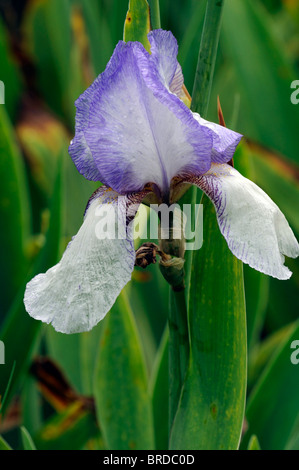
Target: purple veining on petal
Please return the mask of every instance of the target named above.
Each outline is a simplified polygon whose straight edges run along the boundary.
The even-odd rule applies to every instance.
[[[147,182],[155,183],[164,193],[168,191],[171,178],[183,171],[204,173],[211,167],[212,131],[195,120],[192,113],[178,97],[169,91],[162,81],[158,70],[141,44],[119,42],[105,72],[98,77],[94,83],[77,101],[76,134],[70,149],[70,153],[79,171],[89,179],[100,180],[122,194],[141,190]],[[166,33],[169,39],[173,47],[173,35]]]
[[[243,136],[236,132],[220,125],[206,120],[201,117],[198,113],[193,113],[194,118],[202,125],[206,126],[212,131],[213,141],[213,148],[212,152],[211,159],[213,163],[228,163],[233,157],[237,146],[240,142]]]
[[[255,269],[279,279],[287,279],[291,276],[291,272],[284,264],[284,255],[295,258],[299,256],[299,245],[283,214],[265,192],[251,181],[245,178],[236,170],[229,165],[213,163],[210,170],[205,175],[189,176],[185,179],[185,183],[198,185],[212,201],[216,209],[218,224],[221,232],[227,242],[229,248],[235,256]],[[184,184],[183,180],[178,180],[177,185]],[[177,189],[177,194],[181,190]]]
[[[213,133],[207,125],[202,125],[194,118],[193,114],[185,104],[176,96],[165,88],[159,78],[159,74],[156,68],[147,66],[144,56],[140,56],[139,60],[143,77],[148,87],[157,99],[169,109],[185,126],[186,138],[187,142],[192,146],[195,158],[188,162],[182,162],[181,168],[171,176],[173,177],[184,172],[195,172],[203,174],[210,168],[211,162],[211,144],[213,141]]]
[[[175,75],[177,68],[178,63],[177,59],[178,49],[177,41],[176,40],[170,31],[165,31],[161,29],[151,31],[148,35],[148,37],[151,47],[151,53],[150,60],[158,72],[161,78],[161,81],[164,82],[167,87],[170,87]]]
[[[152,194],[152,188],[145,189],[139,192],[129,193],[124,196],[118,194],[110,188],[104,185],[102,185],[93,193],[88,201],[85,209],[84,218],[90,206],[95,199],[102,198],[102,204],[111,204],[115,203],[116,199],[120,196],[125,203],[126,207],[126,224],[128,225],[135,217],[137,210],[139,206],[142,202],[148,195]]]
[[[183,94],[182,91],[184,80],[181,67],[177,60],[178,48],[177,41],[170,31],[166,31],[159,29],[149,32],[148,38],[151,45],[151,55],[150,60],[153,61],[159,73],[162,80],[172,93],[181,98]]]
[[[59,262],[45,273],[35,276],[27,285],[24,297],[25,308],[33,318],[52,324],[56,330],[65,333],[77,333],[90,330],[104,317],[111,308],[120,292],[130,280],[135,263],[135,252],[132,227],[127,224],[132,220],[141,202],[142,194],[136,194],[128,196],[121,196],[109,188],[102,186],[91,199],[81,227],[68,246]]]

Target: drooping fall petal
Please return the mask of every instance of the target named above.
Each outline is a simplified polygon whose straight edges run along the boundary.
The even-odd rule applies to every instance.
[[[135,261],[135,253],[131,229],[127,230],[128,225],[132,219],[144,194],[140,193],[129,197],[120,196],[112,190],[102,186],[90,200],[82,225],[77,234],[70,242],[60,262],[45,273],[40,274],[35,277],[27,284],[24,301],[27,312],[34,318],[53,325],[57,331],[65,333],[76,333],[90,330],[105,316],[112,306],[123,287],[130,281]]]
[[[295,258],[299,255],[299,245],[285,217],[277,206],[264,191],[251,181],[242,176],[237,170],[228,165],[213,164],[210,170],[203,176],[194,176],[187,179],[189,183],[197,185],[207,194],[214,204],[216,210],[219,227],[228,244],[229,248],[235,256],[256,270],[279,279],[289,279],[292,273],[284,264],[285,256]]]

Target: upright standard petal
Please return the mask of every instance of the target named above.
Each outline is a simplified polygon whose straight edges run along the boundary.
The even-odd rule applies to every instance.
[[[211,161],[214,163],[228,163],[232,159],[235,152],[236,148],[243,136],[236,132],[220,125],[206,120],[201,117],[198,113],[193,113],[194,118],[202,125],[208,127],[212,131],[213,141],[213,147],[211,157]]]
[[[299,245],[286,219],[278,207],[267,195],[264,191],[252,182],[244,177],[236,170],[229,165],[213,164],[210,170],[202,176],[188,178],[188,182],[199,186],[211,199],[216,209],[219,227],[228,244],[229,248],[235,256],[255,269],[279,279],[288,279],[292,274],[284,264],[284,255],[295,258],[299,255]]]
[[[204,173],[210,168],[213,137],[213,133],[208,127],[197,122],[192,113],[177,96],[168,89],[158,70],[159,61],[152,59],[140,43],[126,43],[120,42],[115,49],[114,53],[106,69],[76,102],[77,111],[76,120],[76,133],[69,150],[79,172],[89,179],[100,180],[121,194],[141,190],[147,182],[155,183],[163,193],[167,193],[171,179],[179,172],[186,171]],[[176,75],[176,69],[167,68],[167,81]],[[156,46],[155,59],[162,53]],[[165,42],[163,49],[164,53],[168,46]],[[173,44],[171,55],[173,61]]]
[[[150,60],[159,73],[161,79],[165,86],[171,89],[175,77],[181,88],[183,85],[183,76],[180,65],[177,60],[178,48],[177,42],[176,40],[170,31],[165,31],[160,28],[149,33],[148,37],[151,47],[151,53]],[[179,89],[177,94],[172,89],[171,91],[179,96]]]
[[[166,31],[159,29],[149,32],[148,38],[151,45],[151,52],[150,61],[152,61],[154,66],[157,70],[163,83],[169,90],[169,91],[177,96],[181,99],[184,99],[186,93],[183,91],[184,79],[182,69],[177,59],[178,49],[177,41],[170,31]]]
[[[27,284],[24,301],[27,312],[34,318],[53,325],[57,331],[65,333],[76,333],[90,330],[105,316],[112,306],[123,287],[130,281],[135,261],[135,252],[132,237],[132,233],[128,233],[127,226],[133,217],[132,208],[134,204],[134,214],[144,195],[140,194],[122,197],[108,188],[101,187],[90,200],[81,228],[69,244],[60,262],[45,273],[37,275]]]

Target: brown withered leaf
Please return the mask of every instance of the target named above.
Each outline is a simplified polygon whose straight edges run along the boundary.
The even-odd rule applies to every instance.
[[[93,398],[79,395],[70,384],[57,364],[51,359],[47,357],[36,357],[31,366],[30,371],[37,381],[38,386],[45,399],[58,411],[62,411],[69,407],[72,403],[79,403],[82,410],[94,412],[94,403]]]

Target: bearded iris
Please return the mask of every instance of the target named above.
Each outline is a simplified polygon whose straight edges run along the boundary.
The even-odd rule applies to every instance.
[[[67,248],[60,262],[45,273],[37,276],[28,283],[24,300],[27,311],[32,317],[52,324],[57,331],[71,333],[89,330],[103,318],[112,306],[123,287],[130,281],[135,261],[135,252],[131,230],[126,230],[135,215],[136,207],[146,199],[171,204],[177,201],[187,185],[195,185],[201,188],[214,203],[220,230],[233,254],[253,268],[279,279],[288,279],[291,273],[284,264],[284,256],[298,257],[299,246],[283,214],[270,198],[258,187],[235,170],[229,163],[242,136],[231,130],[205,120],[188,108],[183,101],[183,75],[177,59],[177,42],[170,32],[155,29],[148,36],[151,47],[150,55],[139,42],[119,42],[105,70],[76,101],[77,110],[75,136],[69,148],[69,152],[78,170],[85,178],[104,183],[89,201],[82,226]],[[96,229],[99,212],[108,203],[126,215],[122,218],[126,234],[124,238],[97,240]]]

